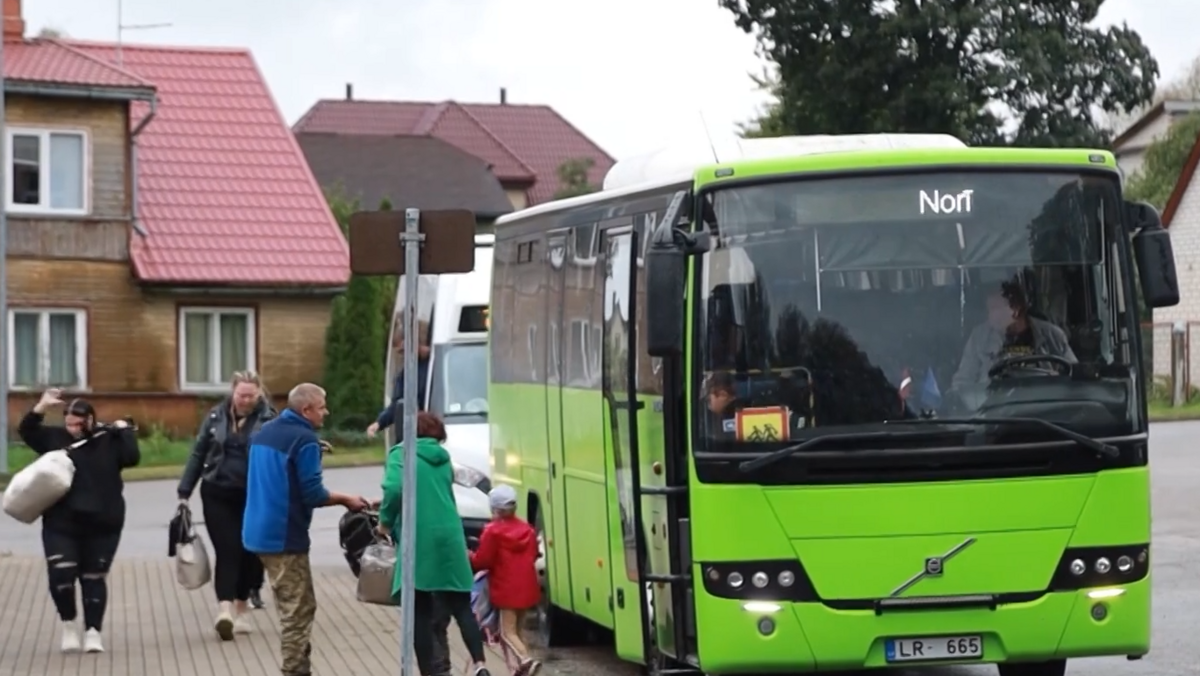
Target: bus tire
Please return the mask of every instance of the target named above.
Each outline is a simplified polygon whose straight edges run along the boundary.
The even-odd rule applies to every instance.
[[[553,604],[548,582],[549,578],[546,563],[549,559],[548,548],[546,544],[544,518],[539,510],[535,516],[535,526],[542,564],[539,568],[539,581],[541,585],[541,598],[534,614],[535,634],[540,645],[545,648],[570,646],[578,643],[578,621],[574,616]]]
[[[1065,676],[1067,668],[1067,660],[1061,659],[1035,663],[1002,663],[997,665],[1000,676]]]

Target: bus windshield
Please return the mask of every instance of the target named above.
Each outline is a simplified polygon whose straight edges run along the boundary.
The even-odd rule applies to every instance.
[[[487,388],[488,382],[487,355],[488,351],[487,342],[449,343],[435,346],[433,352],[433,368],[431,388],[429,396],[429,410],[443,417],[447,424],[486,421],[488,410]]]
[[[1116,177],[1076,173],[989,170],[801,180],[720,189],[704,194],[706,221],[714,236],[713,249],[701,258],[695,342],[699,407],[698,431],[706,449],[764,451],[763,444],[794,442],[817,434],[882,430],[884,421],[984,417],[1041,418],[1091,436],[1129,432],[1136,403],[1133,351],[1126,338],[1136,327],[1122,276],[1127,247],[1119,221],[1119,191]],[[1049,433],[1030,425],[1005,434],[1040,440]]]

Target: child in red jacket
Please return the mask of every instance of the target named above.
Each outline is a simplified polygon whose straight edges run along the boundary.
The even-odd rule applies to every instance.
[[[519,633],[527,611],[537,606],[541,595],[536,569],[538,546],[536,532],[528,523],[516,515],[517,495],[512,486],[500,485],[488,493],[493,519],[483,530],[476,550],[470,553],[471,566],[476,572],[488,571],[488,585],[491,604],[500,614],[501,637],[518,657],[521,665],[512,676],[532,676],[542,667],[539,661],[530,658],[528,649]]]

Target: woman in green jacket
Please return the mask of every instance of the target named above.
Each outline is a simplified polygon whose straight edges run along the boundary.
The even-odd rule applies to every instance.
[[[417,518],[415,538],[414,649],[421,673],[427,676],[443,676],[433,671],[446,665],[435,665],[438,648],[435,625],[439,605],[455,619],[475,666],[474,676],[490,676],[486,666],[482,634],[471,607],[470,594],[473,582],[463,527],[453,493],[453,471],[449,454],[442,445],[446,438],[445,424],[434,414],[420,412],[417,421]],[[389,451],[386,464],[379,529],[392,537],[397,546],[400,541],[404,452],[400,444]],[[393,586],[393,597],[399,602],[402,577],[401,559],[398,552]]]

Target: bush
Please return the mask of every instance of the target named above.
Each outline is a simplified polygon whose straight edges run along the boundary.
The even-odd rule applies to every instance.
[[[382,445],[382,435],[371,440],[363,430],[364,428],[355,429],[343,428],[344,429],[335,428],[323,430],[320,436],[326,441],[333,445],[336,450],[340,448],[347,449],[378,447]]]

